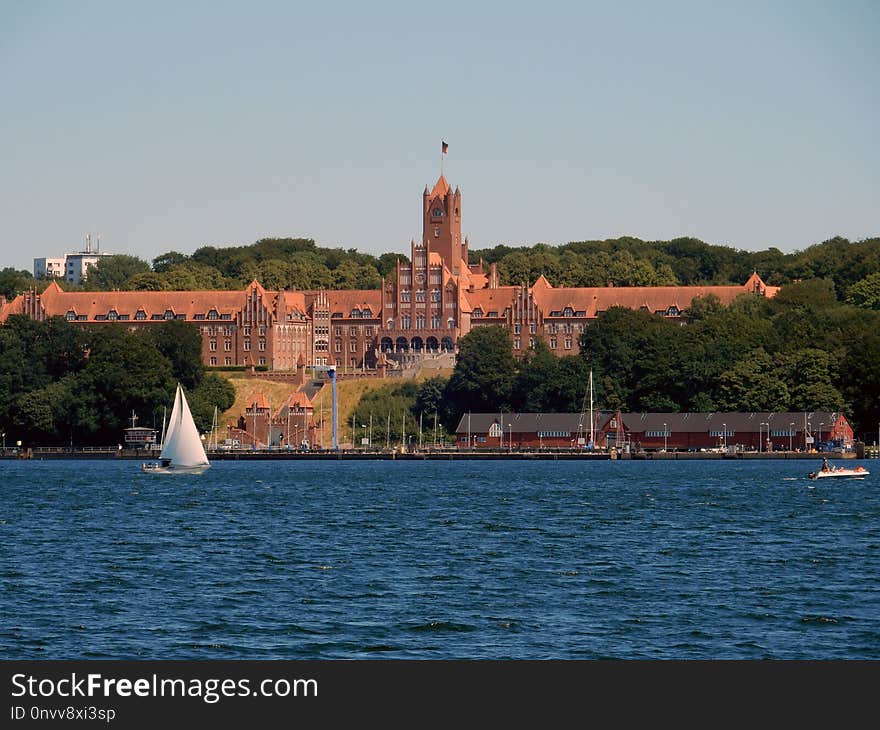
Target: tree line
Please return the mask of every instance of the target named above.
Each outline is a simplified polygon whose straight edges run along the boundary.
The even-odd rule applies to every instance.
[[[25,445],[101,445],[121,443],[132,411],[139,417],[138,426],[161,428],[163,413],[172,403],[177,381],[183,385],[196,423],[201,431],[210,429],[215,405],[222,412],[232,406],[235,394],[232,385],[222,377],[206,372],[201,362],[201,340],[196,328],[184,322],[171,321],[132,332],[123,325],[112,324],[82,329],[57,316],[40,322],[16,314],[0,330],[0,428],[6,435],[7,446],[20,440]]]
[[[688,238],[657,242],[624,237],[615,239],[572,242],[557,246],[540,243],[525,247],[498,246],[470,252],[470,262],[497,263],[501,285],[532,283],[543,273],[553,286],[633,286],[742,284],[754,270],[769,284],[778,286],[815,278],[830,280],[839,299],[866,309],[880,309],[880,237],[855,242],[839,237],[787,254],[773,247],[760,251],[745,251]],[[191,256],[171,250],[150,262],[123,254],[103,258],[89,272],[81,288],[93,290],[176,290],[241,289],[255,278],[269,289],[377,289],[383,277],[393,275],[397,262],[409,260],[401,254],[387,253],[376,256],[351,249],[320,247],[310,238],[265,238],[247,246],[199,247]],[[27,272],[7,268],[0,271],[0,293],[8,298],[39,283]],[[62,288],[76,288],[62,280]]]

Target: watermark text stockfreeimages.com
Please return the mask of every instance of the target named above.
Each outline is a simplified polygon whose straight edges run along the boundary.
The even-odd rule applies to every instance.
[[[99,673],[80,674],[73,672],[68,676],[60,678],[41,678],[22,673],[12,675],[12,698],[88,698],[101,697],[107,699],[137,697],[145,698],[157,697],[199,698],[212,705],[224,698],[243,697],[265,698],[272,697],[318,697],[318,681],[312,678],[268,678],[251,682],[249,678],[233,679],[229,678],[187,679],[164,677],[153,674],[149,677],[129,678],[107,677]]]

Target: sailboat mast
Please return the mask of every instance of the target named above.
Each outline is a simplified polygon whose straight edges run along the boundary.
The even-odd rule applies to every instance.
[[[161,443],[161,447],[165,448],[164,447],[166,431],[166,427],[167,407],[163,407],[163,419],[162,426]]]
[[[589,387],[590,409],[590,445],[594,445],[594,423],[593,400],[593,373],[590,369],[589,380]]]

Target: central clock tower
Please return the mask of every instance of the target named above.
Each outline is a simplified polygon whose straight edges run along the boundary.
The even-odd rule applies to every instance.
[[[455,276],[460,275],[462,266],[467,267],[466,252],[461,235],[461,191],[457,188],[453,191],[442,174],[430,192],[426,186],[423,195],[423,243],[433,251],[440,255],[444,263]]]

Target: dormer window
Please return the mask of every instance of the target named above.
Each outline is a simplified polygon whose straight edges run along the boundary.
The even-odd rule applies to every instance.
[[[211,320],[215,320],[219,318],[219,314],[216,309],[211,309],[208,313],[208,319]]]
[[[479,307],[477,307],[473,309],[472,316],[477,317],[483,317],[483,310]]]
[[[366,308],[361,311],[361,316],[364,318],[372,318],[373,314],[370,308]]]
[[[164,315],[164,319],[166,320],[170,320],[174,319],[174,315],[173,311],[169,309],[165,311]]]
[[[135,316],[135,320],[139,321],[143,321],[147,319],[147,318],[146,314],[144,310],[141,309],[136,312]]]
[[[118,314],[116,310],[110,310],[107,315],[107,319],[111,321],[116,321],[118,318]]]
[[[668,316],[678,316],[680,313],[679,309],[675,306],[673,305],[668,308],[667,313]]]
[[[351,310],[350,315],[351,318],[360,318],[361,316],[361,310],[356,308]]]
[[[570,307],[566,307],[563,311],[563,316],[566,317],[570,317],[574,316],[574,310]]]
[[[67,321],[73,321],[76,319],[76,315],[74,311],[70,310],[66,313],[66,317]]]

